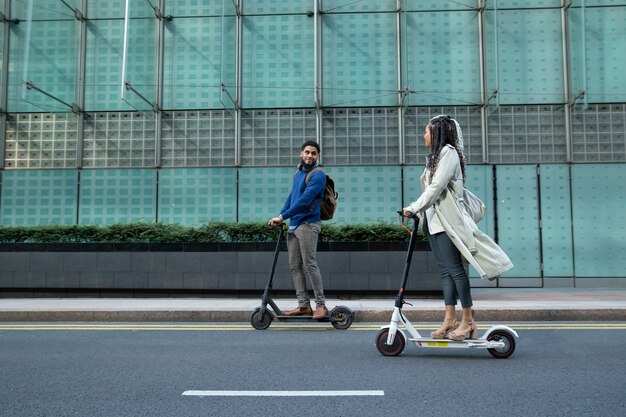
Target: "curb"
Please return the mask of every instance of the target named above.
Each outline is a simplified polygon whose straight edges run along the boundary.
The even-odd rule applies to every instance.
[[[199,310],[169,311],[158,310],[82,311],[0,311],[0,322],[249,322],[252,311],[242,310],[221,311]],[[487,309],[474,311],[476,321],[494,321],[498,322],[515,321],[624,321],[626,317],[626,311],[622,309],[559,309],[544,310]],[[390,320],[392,312],[392,308],[385,310],[355,310],[354,322],[386,322]],[[403,311],[409,320],[417,322],[437,322],[441,320],[444,310],[415,310],[407,309]]]

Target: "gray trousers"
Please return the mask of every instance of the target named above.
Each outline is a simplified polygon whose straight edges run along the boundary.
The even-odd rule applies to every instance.
[[[473,307],[469,279],[459,251],[449,238],[445,232],[434,234],[427,233],[432,252],[438,264],[441,274],[445,305],[456,305],[459,297],[463,308]]]
[[[287,235],[287,244],[291,273],[299,307],[308,307],[310,304],[310,300],[306,285],[306,278],[308,278],[312,286],[315,298],[315,302],[318,307],[325,306],[325,299],[323,291],[323,285],[321,273],[317,264],[316,255],[318,236],[321,230],[321,222],[307,223],[300,225],[294,230],[290,230]]]

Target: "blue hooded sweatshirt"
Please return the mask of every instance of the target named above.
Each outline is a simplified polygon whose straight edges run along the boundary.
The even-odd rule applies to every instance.
[[[308,185],[305,185],[306,175],[313,169],[319,165],[306,169],[302,164],[298,164],[298,169],[294,175],[292,189],[283,206],[280,213],[284,219],[290,219],[290,229],[294,229],[301,224],[310,223],[321,221],[319,204],[317,203],[317,199],[323,200],[326,180],[326,175],[321,171],[317,171],[311,175]]]

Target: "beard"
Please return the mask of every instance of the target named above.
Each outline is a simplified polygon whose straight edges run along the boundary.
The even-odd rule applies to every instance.
[[[302,158],[301,162],[301,166],[305,169],[308,170],[314,167],[316,162],[313,162],[313,164],[307,164]]]

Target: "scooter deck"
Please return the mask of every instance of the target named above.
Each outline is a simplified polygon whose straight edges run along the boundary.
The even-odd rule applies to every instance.
[[[311,321],[326,322],[331,320],[331,316],[329,315],[317,319],[313,319],[312,315],[289,316],[285,315],[279,315],[274,318],[280,321]]]
[[[458,341],[447,339],[419,338],[409,338],[408,340],[419,347],[428,347],[439,348],[443,347],[452,348],[494,348],[503,347],[504,343],[496,341],[489,341],[483,338],[473,339],[466,339],[462,341]]]

